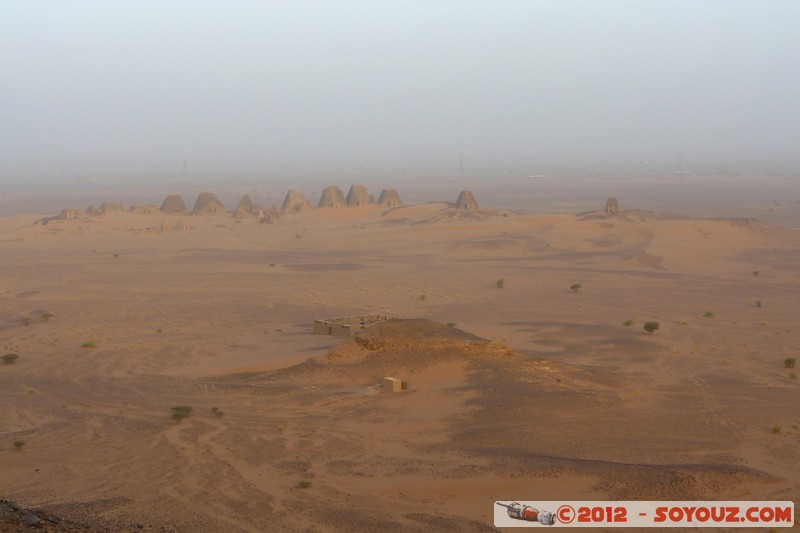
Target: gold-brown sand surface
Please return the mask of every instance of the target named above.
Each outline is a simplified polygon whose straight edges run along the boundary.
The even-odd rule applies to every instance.
[[[800,384],[783,360],[797,357],[800,266],[800,233],[751,219],[696,219],[632,210],[609,216],[601,213],[536,215],[486,210],[466,211],[438,203],[387,209],[375,204],[284,215],[272,225],[225,215],[147,215],[111,212],[102,218],[37,222],[37,216],[0,218],[0,354],[18,354],[16,361],[0,365],[0,497],[98,530],[257,531],[491,531],[494,500],[617,499],[800,499]],[[375,313],[414,319],[385,322],[348,340],[310,333],[314,318]],[[409,380],[410,390],[395,394],[380,392],[385,375]],[[172,420],[177,406],[191,406],[187,418]],[[661,325],[652,335],[642,329],[651,320]]]

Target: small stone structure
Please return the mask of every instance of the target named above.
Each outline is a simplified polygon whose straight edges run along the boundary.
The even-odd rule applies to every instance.
[[[465,190],[460,193],[457,199],[456,204],[456,208],[464,210],[473,211],[477,211],[479,208],[477,203],[472,192]]]
[[[154,204],[144,204],[140,205],[131,205],[128,212],[136,214],[153,214],[160,213],[161,211],[160,207]]]
[[[338,186],[332,185],[324,189],[322,193],[318,204],[318,208],[326,208],[324,207],[337,208],[343,207],[347,204],[345,198]]]
[[[408,382],[394,377],[385,377],[382,382],[383,388],[385,392],[393,393],[408,390]]]
[[[282,205],[282,211],[290,213],[297,213],[309,211],[313,208],[311,205],[302,193],[301,193],[290,188],[286,195]]]
[[[611,197],[607,199],[605,207],[605,211],[607,214],[611,214],[615,213],[620,210],[618,201],[616,197]]]
[[[383,189],[377,201],[377,203],[383,207],[399,207],[403,205],[401,199],[399,195],[395,189]]]
[[[113,212],[124,212],[124,208],[123,204],[119,203],[102,203],[99,209],[103,214],[107,214]]]
[[[224,205],[220,202],[214,194],[209,192],[201,192],[198,196],[193,209],[192,213],[195,214],[205,215],[210,214],[221,214],[226,212]]]
[[[346,203],[348,207],[354,207],[374,203],[374,199],[368,194],[366,188],[362,185],[353,184],[348,193],[346,199]]]
[[[90,205],[86,208],[85,213],[86,215],[92,217],[102,217],[103,213],[97,208],[92,205]]]
[[[180,195],[168,195],[163,202],[160,209],[164,213],[179,214],[186,213],[188,209],[183,199]]]
[[[390,318],[388,315],[374,315],[341,317],[324,319],[315,319],[313,325],[313,334],[328,335],[342,337],[349,337],[354,335],[358,332],[378,323],[384,322]]]
[[[249,216],[255,217],[260,221],[266,218],[260,205],[253,203],[249,196],[250,195],[244,195],[240,201],[236,209],[233,214],[233,217],[237,219],[242,219]]]

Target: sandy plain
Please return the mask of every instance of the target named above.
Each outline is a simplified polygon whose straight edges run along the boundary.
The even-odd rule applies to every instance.
[[[536,213],[497,208],[464,213],[443,202],[388,209],[370,206],[286,214],[272,225],[220,216],[114,214],[41,224],[37,215],[0,218],[0,351],[20,354],[14,364],[0,364],[0,496],[97,531],[491,531],[494,500],[715,499],[800,500],[800,384],[783,360],[797,356],[800,289],[800,231],[791,228],[797,208],[782,211],[783,226],[747,218],[740,207],[733,218],[688,218],[674,205],[656,213],[623,203],[621,213],[559,213],[556,207]],[[314,318],[373,313],[428,320],[393,323],[374,332],[373,347],[310,333]],[[387,374],[408,379],[409,392],[381,394],[376,387]],[[177,423],[171,419],[172,406],[191,405],[191,416]],[[659,321],[660,329],[650,335],[641,328],[646,321]]]

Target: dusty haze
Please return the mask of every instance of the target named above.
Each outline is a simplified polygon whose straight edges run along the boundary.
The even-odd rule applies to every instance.
[[[49,178],[121,177],[182,175],[184,159],[190,173],[215,172],[232,178],[282,168],[347,166],[456,168],[460,166],[574,164],[680,168],[710,165],[717,171],[739,166],[779,166],[797,173],[796,139],[800,136],[800,71],[797,67],[799,5],[795,2],[500,2],[375,3],[371,2],[237,2],[221,5],[215,2],[107,2],[35,3],[5,2],[0,16],[0,46],[5,82],[0,89],[0,183]]]

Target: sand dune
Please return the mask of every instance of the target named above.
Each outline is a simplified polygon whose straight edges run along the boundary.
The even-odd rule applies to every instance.
[[[800,493],[800,385],[782,361],[797,356],[797,315],[800,233],[749,219],[696,219],[635,210],[542,216],[487,209],[471,211],[436,203],[390,208],[376,204],[286,214],[269,226],[227,215],[139,215],[127,212],[36,223],[39,217],[0,218],[0,347],[19,359],[0,366],[0,497],[99,530],[280,531],[491,531],[492,502],[499,499],[793,499]],[[409,319],[386,322],[347,340],[310,333],[314,318],[382,312]],[[396,394],[380,392],[381,379],[389,374],[410,381],[410,390]],[[175,406],[192,406],[189,416],[176,423],[171,417]],[[651,335],[641,329],[646,321],[658,321],[661,327]]]

